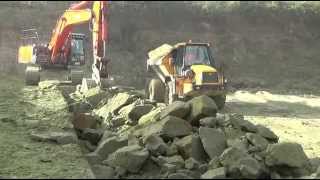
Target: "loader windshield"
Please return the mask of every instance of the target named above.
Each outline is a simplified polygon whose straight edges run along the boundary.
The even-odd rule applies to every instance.
[[[198,64],[205,65],[212,65],[210,55],[208,52],[208,47],[203,45],[188,45],[190,46],[186,46],[184,60],[185,66],[189,66]]]

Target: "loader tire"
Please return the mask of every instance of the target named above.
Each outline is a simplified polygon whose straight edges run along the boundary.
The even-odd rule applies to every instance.
[[[25,73],[25,79],[26,85],[37,86],[39,84],[40,78],[40,69],[39,67],[27,66]]]
[[[225,105],[226,99],[226,95],[217,95],[219,96],[214,96],[213,99],[215,102],[219,110],[223,109]]]
[[[150,101],[154,102],[158,102],[162,103],[164,102],[165,92],[165,85],[160,81],[162,80],[156,79],[152,79],[149,84],[148,91],[149,89],[148,96]]]

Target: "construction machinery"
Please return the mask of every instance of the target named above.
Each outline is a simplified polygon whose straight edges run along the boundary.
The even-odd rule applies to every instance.
[[[40,80],[40,72],[46,69],[51,68],[68,69],[70,73],[69,78],[73,84],[80,84],[85,73],[79,67],[85,65],[87,57],[85,47],[86,38],[84,34],[73,33],[73,29],[78,25],[88,23],[92,34],[93,61],[92,66],[92,80],[101,87],[103,80],[108,79],[107,64],[109,60],[106,57],[106,48],[108,24],[107,23],[107,1],[83,1],[73,5],[67,10],[63,14],[58,20],[53,32],[49,43],[41,43],[36,29],[32,29],[24,30],[22,36],[22,43],[19,48],[18,62],[27,65],[25,75],[27,85],[37,85]]]
[[[226,100],[226,89],[227,79],[225,78],[222,66],[218,68],[212,53],[209,43],[194,43],[190,41],[188,42],[179,43],[173,46],[165,44],[151,51],[149,51],[148,56],[147,64],[148,80],[146,84],[146,95],[151,101],[160,102],[164,102],[170,104],[177,100],[185,100],[197,96],[205,94],[213,98],[219,109],[223,108]]]

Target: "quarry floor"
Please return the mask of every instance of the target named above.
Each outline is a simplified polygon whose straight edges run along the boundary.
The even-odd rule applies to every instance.
[[[41,128],[46,129],[46,123],[53,119],[63,121],[68,118],[68,112],[64,109],[60,108],[61,102],[51,94],[41,94],[32,87],[25,87],[23,79],[16,77],[9,77],[6,75],[0,75],[0,177],[35,178],[84,178],[89,177],[88,172],[90,168],[87,161],[82,157],[82,153],[79,145],[75,144],[59,145],[53,143],[37,142],[30,139],[29,135],[33,130]],[[301,143],[309,158],[320,157],[320,140],[316,137],[320,137],[320,97],[308,95],[301,96],[297,95],[272,94],[264,91],[253,92],[247,91],[238,91],[228,95],[226,106],[222,112],[240,113],[245,115],[246,119],[258,124],[262,124],[270,128],[280,137],[280,141],[291,141]],[[46,98],[41,100],[36,98]]]

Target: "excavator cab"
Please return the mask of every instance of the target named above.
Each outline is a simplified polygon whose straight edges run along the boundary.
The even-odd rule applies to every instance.
[[[69,65],[80,66],[85,64],[85,38],[86,38],[84,34],[72,33],[71,36],[71,51],[69,54]]]

